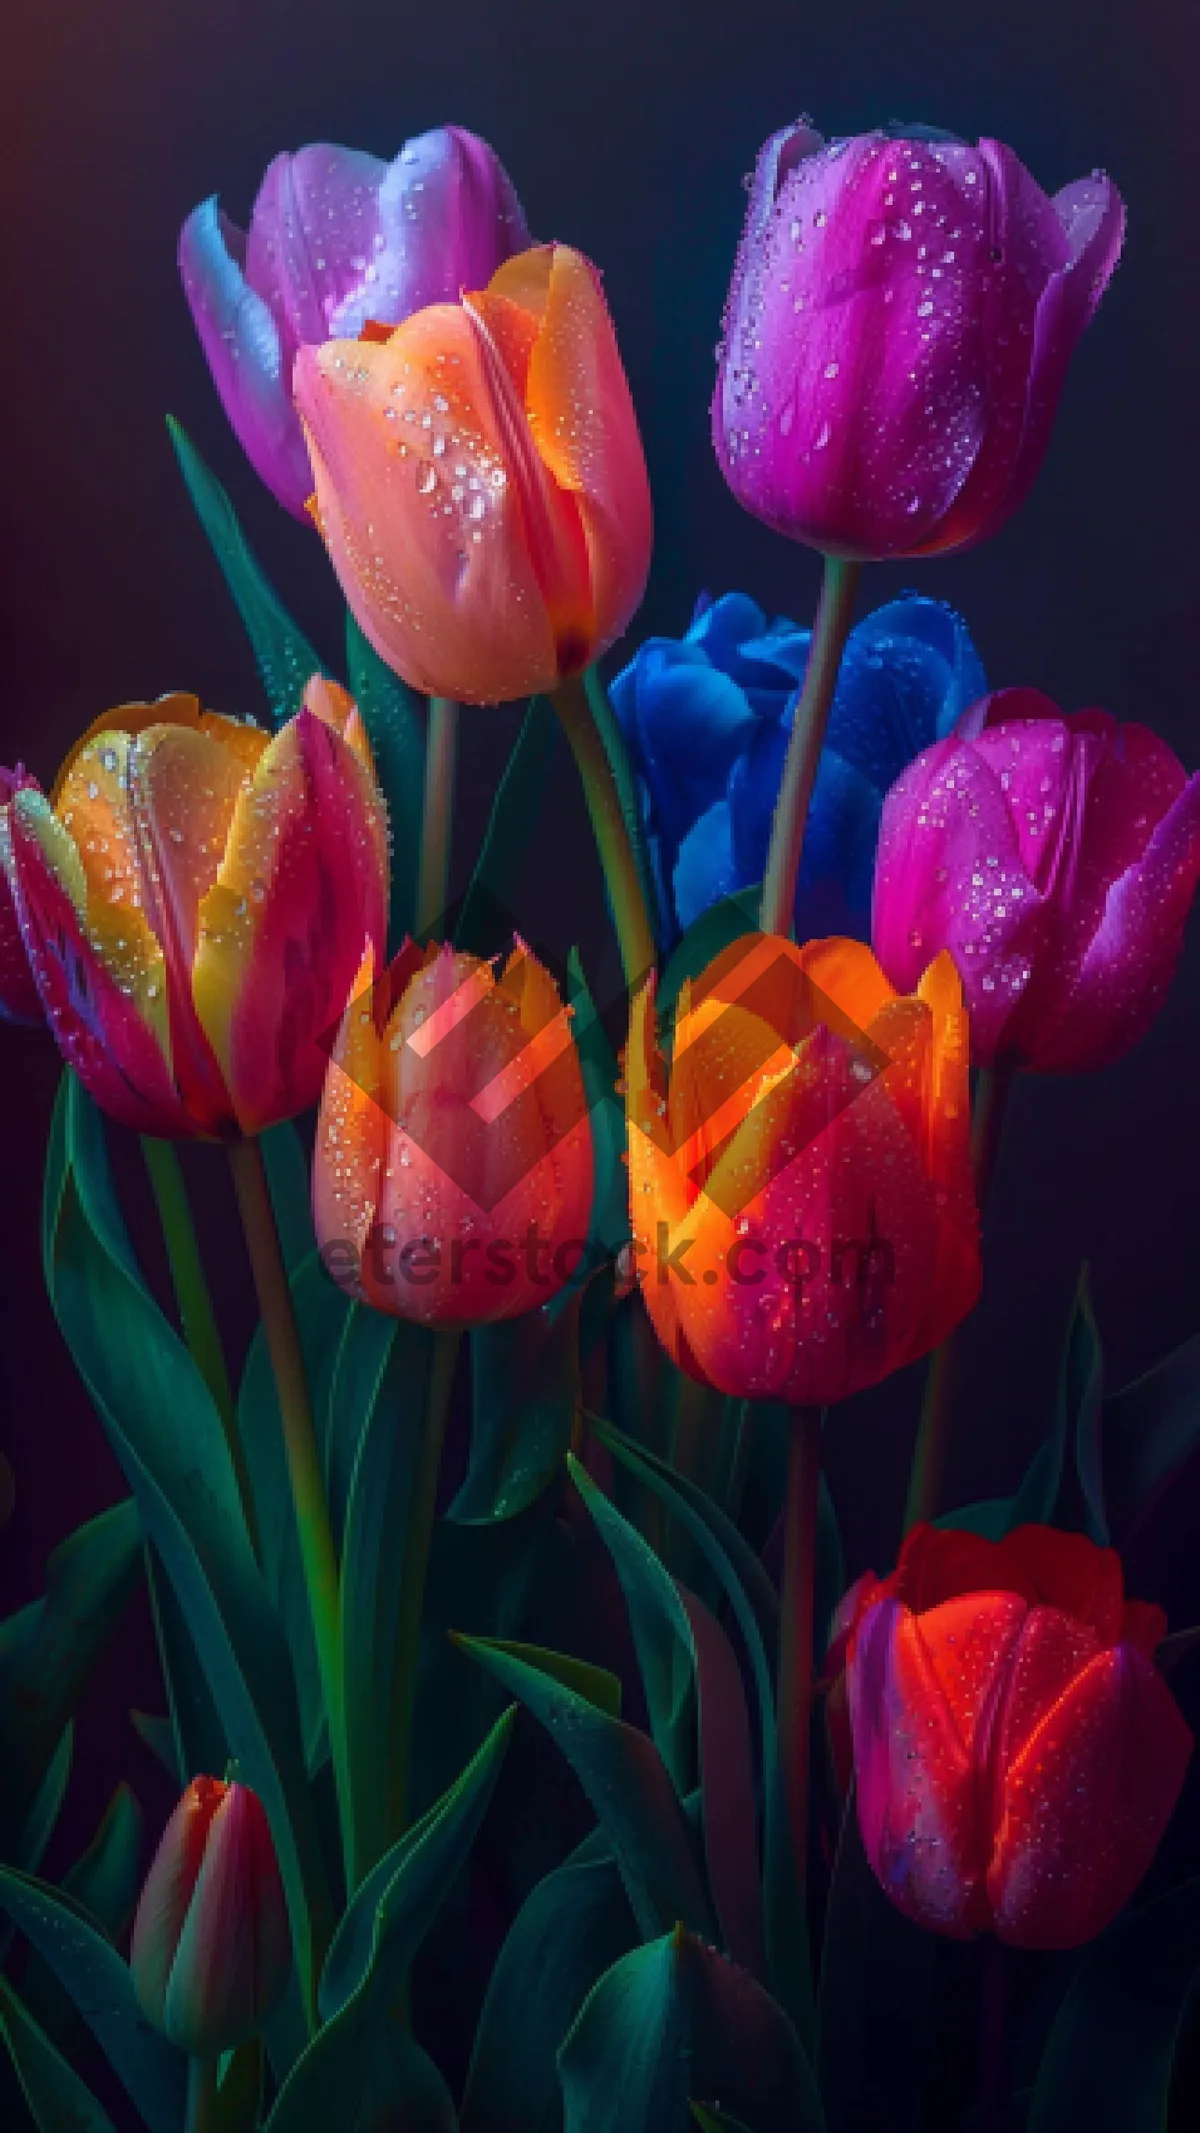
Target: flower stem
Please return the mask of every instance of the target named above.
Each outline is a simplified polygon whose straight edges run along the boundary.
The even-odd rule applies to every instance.
[[[930,1357],[911,1471],[904,1531],[936,1517],[941,1500],[956,1394],[957,1329]],[[1014,1054],[999,1057],[994,1066],[979,1069],[972,1112],[971,1149],[977,1207],[982,1214],[992,1180],[1017,1061]]]
[[[792,1839],[797,1886],[805,1885],[808,1847],[808,1797],[813,1671],[815,1551],[821,1452],[822,1409],[805,1405],[791,1411],[784,1516],[784,1550],[777,1693],[779,1745],[784,1793]]]
[[[389,1844],[405,1831],[410,1820],[411,1756],[422,1612],[435,1516],[438,1481],[461,1335],[456,1331],[437,1331],[434,1341],[423,1422],[409,1502],[398,1605],[389,1767],[392,1773]]]
[[[824,576],[800,698],[795,709],[773,821],[763,888],[760,923],[763,931],[788,937],[792,933],[796,890],[808,812],[844,648],[848,635],[861,565],[827,555],[824,560]]]
[[[625,980],[631,991],[643,981],[655,962],[655,948],[627,814],[597,716],[597,710],[582,677],[575,676],[562,682],[551,698],[575,757],[613,911]]]
[[[349,1860],[351,1799],[345,1766],[340,1657],[340,1603],[336,1553],[299,1336],[260,1146],[250,1137],[229,1143],[230,1166],[276,1386],[290,1483],[331,1747],[344,1846]]]
[[[159,1217],[185,1343],[212,1397],[225,1436],[247,1526],[254,1546],[258,1546],[252,1494],[225,1358],[178,1157],[170,1142],[142,1135],[141,1146]]]
[[[186,2133],[217,2133],[218,2121],[218,2082],[219,2056],[192,2057],[189,2062],[186,2115]]]
[[[459,705],[452,699],[433,696],[429,701],[421,846],[415,924],[418,937],[432,930],[443,917],[447,901],[456,764]]]

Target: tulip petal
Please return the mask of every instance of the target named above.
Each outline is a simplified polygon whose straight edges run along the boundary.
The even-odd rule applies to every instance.
[[[1040,1717],[1014,1754],[1001,1743],[996,1792],[1003,1801],[986,1885],[1000,1938],[1021,1947],[1068,1948],[1094,1937],[1131,1896],[1148,1867],[1180,1792],[1193,1739],[1163,1679],[1141,1650],[1124,1643],[1093,1656],[1056,1696],[1050,1683]]]
[[[304,709],[273,738],[237,801],[218,876],[199,908],[200,941],[191,982],[196,1014],[221,1066],[242,1132],[252,1132],[314,1104],[321,1090],[327,1056],[322,1045],[342,1013],[368,943],[383,944],[386,896],[386,832],[381,800],[363,765],[331,727]]]
[[[245,244],[245,279],[280,325],[285,363],[300,345],[356,335],[364,321],[356,316],[352,327],[338,322],[340,308],[363,297],[365,270],[379,252],[378,192],[388,166],[369,154],[322,142],[276,156],[265,173],[254,206]],[[387,318],[387,308],[377,308],[371,316]]]
[[[1012,1530],[1002,1543],[1005,1554],[1029,1583],[1040,1606],[1061,1612],[1090,1627],[1101,1645],[1116,1643],[1121,1635],[1125,1611],[1123,1567],[1116,1549],[1100,1547],[1083,1535],[1031,1523]]]
[[[350,992],[330,1057],[331,1063],[323,1085],[312,1176],[314,1225],[329,1276],[353,1294],[364,1293],[369,1270],[362,1259],[376,1219],[389,1121],[381,1105],[382,1083],[381,1041],[372,1009],[376,963],[374,947],[368,945]]]
[[[190,1783],[168,1821],[141,1892],[132,1932],[130,1959],[139,2002],[145,2015],[160,2029],[165,2027],[165,2012],[174,1958],[201,1867],[208,1836],[226,1790],[220,1781],[200,1776]]]
[[[183,226],[179,242],[179,266],[183,285],[204,353],[230,424],[259,476],[286,509],[302,519],[313,484],[302,430],[291,402],[285,352],[271,309],[246,281],[242,269],[244,239],[220,213],[215,196],[194,210]]]
[[[675,910],[680,927],[685,930],[713,903],[730,894],[739,886],[734,862],[729,802],[721,800],[699,816],[683,839],[671,880]]]
[[[413,316],[383,345],[334,342],[298,353],[295,371],[296,400],[311,439],[321,528],[347,599],[364,633],[380,655],[415,688],[478,702],[523,696],[558,684],[555,642],[523,536],[520,507],[494,424],[475,335],[460,308],[440,305]]]
[[[278,1999],[292,1965],[284,1895],[264,1810],[256,1796],[242,1785],[228,1785],[208,1827],[204,1849],[179,1937],[163,2007],[163,2028],[180,2048],[205,2057],[217,2049],[229,2051],[255,2033]]]
[[[181,1099],[157,1029],[161,1026],[154,1002],[164,988],[161,956],[142,930],[106,935],[103,954],[97,952],[88,922],[86,877],[76,847],[40,792],[18,792],[1,822],[5,866],[30,964],[52,1031],[63,1053],[102,1108],[138,1132],[186,1139],[200,1131]]]
[[[848,1668],[858,1820],[868,1861],[890,1899],[908,1916],[953,1938],[969,1938],[988,1923],[983,1887],[987,1858],[979,1817],[971,1755],[952,1714],[918,1622],[898,1603],[882,1599],[868,1611],[858,1628]],[[975,1660],[989,1681],[1002,1662],[1023,1608],[999,1595]]]

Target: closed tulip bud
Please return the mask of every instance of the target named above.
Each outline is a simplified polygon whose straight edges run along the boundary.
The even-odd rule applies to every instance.
[[[144,1886],[134,1921],[130,1959],[137,1999],[144,2015],[180,2049],[200,2059],[230,2051],[259,2031],[284,1993],[292,1965],[284,1892],[266,1815],[256,1794],[241,1784],[200,1776],[190,1783],[169,1821]]]
[[[550,689],[587,666],[625,629],[642,596],[650,560],[651,516],[647,474],[630,394],[597,273],[579,252],[554,244],[526,251],[502,265],[485,288],[420,312],[389,334],[301,349],[294,370],[295,401],[305,424],[315,477],[317,519],[349,606],[374,648],[409,684],[428,693],[475,702],[507,700]]]
[[[1014,1947],[1071,1948],[1097,1935],[1132,1895],[1150,1864],[1183,1784],[1193,1739],[1152,1656],[1168,1625],[1160,1608],[1125,1599],[1120,1558],[1082,1536],[1030,1524],[994,1543],[960,1531],[914,1528],[890,1579],[861,1581],[847,1664],[858,1816],[867,1857],[884,1890],[904,1914],[937,1932],[960,1940],[990,1929]]]
[[[969,1008],[973,1059],[984,1066],[1005,1055],[1022,1067],[1065,1072],[1107,1064],[1123,1055],[1144,1034],[1161,1008],[1182,948],[1184,926],[1200,874],[1200,774],[1189,777],[1170,748],[1149,729],[1093,710],[1066,716],[1036,690],[1012,689],[985,698],[964,716],[953,735],[925,750],[898,779],[884,802],[874,890],[873,935],[876,952],[893,983],[904,987],[932,954],[948,949],[959,969]]]
[[[386,823],[361,724],[346,693],[317,679],[301,711],[275,734],[202,711],[192,696],[122,707],[97,721],[67,761],[50,800],[34,788],[18,791],[0,818],[0,852],[40,999],[63,1054],[104,1110],[144,1134],[173,1138],[249,1135],[310,1107],[319,1097],[327,1056],[320,1043],[338,1017],[367,943],[383,942],[387,888]]]
[[[45,1020],[41,997],[34,979],[7,877],[0,870],[0,1020],[35,1026]],[[27,789],[36,790],[36,783],[19,765],[14,771],[0,767],[0,821],[6,816],[9,803],[17,792]]]
[[[246,232],[235,227],[220,210],[215,196],[198,206],[184,224],[179,243],[179,270],[202,346],[231,425],[255,470],[284,506],[303,519],[313,483],[303,435],[291,398],[291,368],[299,346],[357,334],[368,319],[397,323],[414,311],[487,281],[500,262],[530,242],[521,207],[505,171],[485,140],[453,125],[409,140],[391,164],[365,153],[322,143],[274,158],[263,179]]]
[[[969,144],[920,126],[890,128],[827,144],[802,121],[771,138],[760,154],[726,313],[713,416],[714,443],[725,478],[744,507],[786,536],[846,558],[911,557],[969,547],[993,533],[1024,500],[1044,455],[1070,358],[1102,295],[1123,242],[1124,207],[1112,183],[1098,171],[1048,199],[1009,147],[992,140]]]
[[[938,1346],[976,1300],[980,1279],[978,1228],[968,1149],[967,1031],[961,989],[949,956],[936,959],[907,998],[894,993],[868,948],[837,938],[800,947],[778,937],[753,933],[731,944],[679,998],[674,1014],[669,1073],[655,1050],[653,981],[635,999],[626,1062],[631,1221],[645,1304],[664,1348],[691,1375],[730,1395],[820,1406],[862,1389]]]
[[[321,1108],[314,1164],[314,1216],[323,1261],[332,1278],[382,1312],[438,1325],[465,1325],[513,1317],[541,1306],[579,1272],[584,1256],[592,1201],[593,1159],[587,1100],[568,1015],[551,976],[520,941],[502,968],[446,947],[406,947],[376,983],[370,958],[362,969],[338,1038]]]

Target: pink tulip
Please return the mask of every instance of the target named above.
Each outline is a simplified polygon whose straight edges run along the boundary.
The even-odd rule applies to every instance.
[[[962,978],[970,1017],[973,1059],[983,1066],[1008,1053],[1024,1066],[1061,1072],[1097,1066],[1121,1057],[1147,1031],[1163,1002],[1181,950],[1184,925],[1200,873],[1200,774],[1189,778],[1168,745],[1145,727],[1090,710],[1064,717],[1044,695],[1024,689],[997,692],[966,712],[954,734],[920,754],[894,784],[883,805],[874,893],[874,951],[893,984],[904,990],[939,950],[949,948]]]
[[[258,474],[285,507],[302,519],[314,486],[303,436],[291,399],[292,366],[299,347],[357,335],[369,320],[395,325],[417,310],[487,283],[501,262],[530,242],[519,200],[506,173],[486,141],[453,125],[408,141],[392,163],[346,148],[317,143],[274,159],[263,180],[245,233],[222,215],[215,195],[195,209],[182,227],[179,268],[201,342],[230,423]]]
[[[4,873],[0,868],[0,1020],[33,1026],[44,1021],[44,1011],[23,939],[11,889]],[[8,806],[16,793],[24,789],[36,789],[36,782],[18,765],[14,771],[0,766],[0,821],[7,819]]]
[[[1114,268],[1124,232],[1124,207],[1112,183],[1099,172],[1048,198],[1008,147],[988,139],[975,147],[920,127],[825,142],[802,121],[773,136],[760,154],[728,303],[713,414],[714,443],[726,479],[744,507],[781,533],[845,558],[911,556],[972,546],[996,530],[1023,500],[1042,460],[1069,361]]]

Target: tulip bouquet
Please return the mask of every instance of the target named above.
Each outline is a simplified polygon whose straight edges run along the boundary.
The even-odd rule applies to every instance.
[[[636,615],[651,560],[651,504],[637,421],[597,269],[565,243],[534,244],[512,183],[486,143],[454,127],[409,142],[392,163],[323,145],[272,162],[243,232],[210,199],[183,226],[182,283],[227,417],[255,472],[327,552],[347,605],[345,660],[323,665],[250,554],[227,494],[173,423],[185,483],[250,634],[267,708],[234,718],[181,693],[100,712],[53,778],[1,774],[0,991],[5,1016],[65,1059],[47,1157],[42,1251],[53,1312],[129,1490],[49,1558],[45,1594],[0,1625],[2,2030],[12,2068],[10,2124],[202,2133],[403,2127],[415,2133],[902,2133],[907,2128],[1135,2133],[1165,2125],[1200,1943],[1184,1656],[1200,1636],[1126,1590],[1124,1559],[1200,1440],[1198,1343],[1125,1390],[1108,1390],[1085,1284],[1068,1330],[1053,1429],[1005,1497],[948,1503],[946,1451],[973,1407],[956,1331],[981,1293],[980,1216],[1015,1075],[1093,1071],[1138,1041],[1164,1001],[1200,869],[1200,784],[1148,728],[988,683],[964,620],[918,592],[854,617],[865,565],[979,544],[1022,504],[1044,456],[1071,357],[1118,259],[1125,214],[1102,173],[1047,198],[1010,149],[905,125],[826,143],[804,120],[773,137],[758,159],[719,352],[712,441],[744,508],[825,560],[812,629],[769,617],[743,593],[703,598],[681,638],[643,642],[606,685],[597,666]],[[128,1787],[60,1883],[39,1872],[69,1780],[75,1711],[94,1661],[144,1585],[162,1666],[162,1712],[133,1717],[179,1799],[147,1871]],[[572,753],[596,840],[626,991],[601,1014],[577,951],[559,971],[507,914],[560,738]],[[895,1505],[895,1567],[849,1576],[821,1453],[863,1390],[924,1384],[907,1507]],[[450,894],[459,732],[499,701],[527,707],[466,892]],[[218,1210],[257,1302],[248,1347],[216,1313],[192,1209],[231,1178]]]

